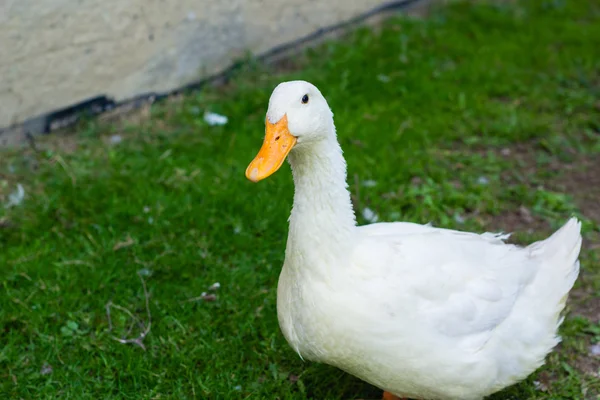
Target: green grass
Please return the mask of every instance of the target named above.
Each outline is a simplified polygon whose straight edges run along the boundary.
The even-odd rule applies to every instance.
[[[377,31],[362,27],[341,41],[327,42],[292,58],[285,70],[249,63],[224,87],[209,89],[153,106],[149,118],[113,123],[93,121],[80,125],[75,153],[46,140],[39,144],[40,150],[4,150],[0,155],[0,196],[4,197],[22,182],[28,194],[22,206],[0,210],[0,344],[1,398],[128,399],[141,398],[210,399],[351,399],[380,397],[380,391],[331,367],[301,361],[282,338],[276,319],[276,283],[283,260],[293,185],[287,165],[267,181],[255,185],[246,180],[243,172],[261,145],[267,101],[274,86],[282,80],[306,79],[320,87],[334,111],[340,140],[349,164],[349,180],[358,212],[368,206],[383,220],[407,220],[469,230],[499,229],[506,216],[521,206],[527,207],[540,230],[518,235],[520,241],[538,240],[574,213],[583,217],[585,236],[594,239],[600,222],[585,215],[575,193],[563,192],[551,185],[583,159],[598,160],[600,152],[600,4],[596,1],[528,1],[515,4],[453,4],[422,20],[394,17]],[[548,358],[548,364],[526,381],[494,397],[498,399],[582,399],[600,393],[600,382],[580,366],[590,343],[600,340],[600,324],[571,314],[563,326],[564,344]],[[138,274],[147,282],[152,327],[142,347],[118,343],[111,337],[127,331],[131,318],[122,310],[112,308],[114,330],[110,332],[105,306],[112,301],[145,321],[144,292]],[[583,274],[576,288],[594,297],[600,296],[600,262],[598,254],[586,248],[582,254]],[[229,116],[225,127],[208,127],[201,118],[206,109]],[[221,282],[214,301],[197,300],[215,282]],[[110,134],[122,135],[124,142],[111,146],[105,139]],[[129,336],[136,337],[140,330],[135,326]],[[537,381],[548,387],[540,391]]]

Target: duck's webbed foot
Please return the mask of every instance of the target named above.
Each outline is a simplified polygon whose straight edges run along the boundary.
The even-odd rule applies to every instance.
[[[383,395],[382,400],[406,400],[408,399],[404,399],[392,394],[393,393],[391,393],[384,391]]]

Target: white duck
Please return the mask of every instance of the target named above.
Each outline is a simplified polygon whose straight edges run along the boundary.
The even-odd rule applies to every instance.
[[[490,233],[476,234],[401,222],[357,226],[346,182],[346,164],[336,137],[333,115],[325,99],[316,87],[305,81],[292,81],[279,84],[271,95],[266,116],[266,134],[262,148],[246,170],[246,177],[255,182],[268,177],[280,167],[287,155],[293,173],[295,191],[284,264],[279,278],[277,305],[280,327],[289,344],[302,358],[335,366],[384,390],[384,398],[392,399],[396,396],[418,399],[480,399],[523,379],[544,363],[544,358],[560,340],[557,333],[566,299],[580,271],[578,257],[581,245],[580,224],[574,217],[549,238],[524,248],[504,243],[505,236]]]

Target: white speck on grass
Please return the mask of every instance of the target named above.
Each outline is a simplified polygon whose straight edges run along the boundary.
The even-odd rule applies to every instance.
[[[538,390],[546,392],[548,389],[547,385],[539,381],[534,381],[533,383],[535,388]]]
[[[151,209],[149,208],[151,207],[146,206],[143,208],[143,212],[145,213],[149,213]]]
[[[600,343],[595,343],[597,344],[591,345],[589,351],[590,349],[590,354],[594,356],[600,356]]]
[[[204,115],[204,119],[206,123],[212,126],[219,126],[227,124],[228,120],[229,119],[225,116],[215,113],[210,112],[206,111]]]
[[[362,182],[362,185],[365,187],[375,187],[377,184],[377,182],[373,180],[366,180]]]
[[[379,74],[377,77],[378,80],[384,83],[388,83],[391,80],[389,76],[383,74]]]
[[[209,290],[213,291],[218,290],[221,286],[219,282],[216,282],[212,284],[209,288]]]
[[[151,224],[155,223],[154,222],[154,221],[153,217],[149,217],[148,219],[148,223]]]
[[[238,386],[234,386],[234,390],[239,391],[241,391],[242,390],[242,386],[240,385],[236,385]]]
[[[483,185],[487,185],[489,182],[488,178],[487,178],[484,176],[480,176],[477,181],[479,184]]]
[[[53,371],[53,369],[51,365],[47,363],[44,363],[41,368],[40,373],[42,375],[48,375],[52,373]]]
[[[240,223],[236,223],[234,226],[233,230],[234,234],[240,234],[242,231],[242,225]]]
[[[112,135],[110,138],[110,144],[115,145],[121,143],[123,139],[122,136],[117,134],[118,135]]]
[[[464,224],[465,220],[465,218],[461,215],[457,213],[454,215],[454,219],[457,223],[462,224]]]
[[[14,206],[19,206],[23,201],[25,197],[25,191],[22,185],[18,183],[17,188],[14,192],[10,193],[8,197],[8,201],[5,205],[6,209]]]
[[[379,218],[377,214],[372,210],[369,208],[367,207],[363,209],[362,214],[363,218],[370,223],[372,223],[377,222]]]
[[[143,269],[138,270],[138,274],[142,276],[146,276],[146,277],[151,275],[152,273],[152,271],[151,270],[147,268],[143,268]]]

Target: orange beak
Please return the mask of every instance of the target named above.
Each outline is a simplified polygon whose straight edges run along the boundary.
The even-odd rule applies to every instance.
[[[279,121],[274,124],[270,123],[267,117],[266,122],[266,132],[263,144],[257,155],[247,168],[245,173],[247,178],[253,182],[257,182],[268,177],[278,170],[281,166],[286,157],[296,143],[297,139],[289,132],[288,127],[287,115],[284,115]]]

